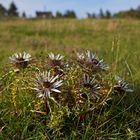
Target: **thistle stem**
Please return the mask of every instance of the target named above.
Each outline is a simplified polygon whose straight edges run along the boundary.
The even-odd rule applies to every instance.
[[[48,105],[48,100],[46,98],[44,99],[45,107],[46,115],[48,115],[50,111],[49,104]]]

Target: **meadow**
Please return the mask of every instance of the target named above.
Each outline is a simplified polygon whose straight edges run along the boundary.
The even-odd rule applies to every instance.
[[[112,19],[108,20],[104,19],[88,19],[84,20],[64,19],[56,19],[48,20],[42,19],[38,20],[14,19],[8,19],[0,21],[0,104],[0,139],[5,140],[21,140],[25,139],[27,140],[66,139],[75,140],[79,139],[86,140],[90,139],[93,140],[126,140],[140,140],[140,91],[140,61],[139,57],[140,51],[140,20],[124,19]],[[69,64],[69,70],[59,77],[63,79],[62,95],[54,97],[55,100],[50,100],[51,111],[48,115],[44,114],[44,105],[41,99],[37,98],[37,93],[33,90],[34,86],[34,79],[39,71],[50,70],[48,55],[52,51],[55,55],[60,54],[65,56],[63,62],[64,63]],[[98,57],[102,59],[108,64],[109,68],[107,72],[95,73],[85,67],[83,62],[79,64],[76,54],[84,52],[88,50],[97,54]],[[79,88],[78,82],[84,73],[88,73],[88,75],[95,79],[97,83],[101,84],[104,88],[100,91],[103,95],[100,100],[96,100],[96,102],[88,95],[83,94],[82,99],[82,105],[80,107],[79,92],[90,92],[85,87]],[[28,66],[28,67],[19,71],[15,71],[13,66],[10,62],[9,57],[16,53],[24,51],[32,55],[32,60]],[[113,90],[115,83],[114,78],[116,74],[126,80],[133,92],[128,92],[119,93]],[[100,104],[105,100],[107,101],[106,106]],[[66,95],[69,99],[65,100]],[[109,96],[109,103],[107,99]]]

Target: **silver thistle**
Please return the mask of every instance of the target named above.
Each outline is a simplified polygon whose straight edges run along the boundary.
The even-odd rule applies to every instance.
[[[50,66],[54,68],[55,67],[57,67],[62,68],[62,66],[63,68],[62,59],[65,57],[59,54],[56,55],[52,53],[47,54],[49,55],[49,61],[50,59],[49,63],[50,61]]]
[[[99,92],[98,91],[100,90],[100,86],[96,84],[95,79],[96,78],[90,78],[88,74],[84,74],[83,77],[83,83],[82,83],[85,88],[89,88],[94,99],[99,99]]]
[[[21,53],[16,53],[14,54],[10,57],[9,58],[12,64],[13,62],[14,65],[17,69],[26,68],[29,62],[30,60],[31,62],[31,58],[32,59],[30,54],[25,52]]]
[[[93,87],[93,86],[95,83],[95,78],[89,78],[91,77],[87,74],[84,74],[83,76],[82,85],[85,87],[89,88]]]
[[[116,84],[114,87],[114,90],[118,92],[133,92],[133,90],[128,87],[130,85],[126,83],[123,79],[118,76],[115,76]]]
[[[38,93],[38,97],[47,99],[52,97],[51,96],[50,94],[53,92],[60,93],[61,93],[61,92],[58,88],[63,84],[61,79],[60,81],[56,80],[60,77],[58,75],[56,76],[51,76],[51,75],[50,71],[47,72],[46,70],[45,72],[39,73],[36,78],[36,87],[35,89]]]
[[[84,53],[80,53],[82,54],[77,53],[78,60],[81,64],[87,66],[85,67],[89,67],[94,70],[99,70],[97,69],[104,70],[108,70],[109,67],[108,66],[103,60],[103,59],[100,60],[96,55],[96,54],[91,52],[88,50]]]
[[[54,70],[55,75],[59,75],[63,74],[64,70],[68,69],[67,68],[66,66],[68,66],[61,60],[65,57],[64,56],[59,54],[55,55],[55,54],[51,52],[52,53],[47,54],[49,55],[49,66],[50,64],[51,68],[55,69]]]

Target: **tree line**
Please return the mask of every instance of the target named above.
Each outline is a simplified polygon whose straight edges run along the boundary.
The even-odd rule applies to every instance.
[[[11,16],[16,17],[20,16],[19,15],[17,7],[13,1],[12,4],[11,2],[8,9],[6,9],[1,3],[0,6],[0,16],[3,17],[7,17],[5,16],[9,17],[13,17]]]
[[[15,3],[13,2],[11,2],[8,9],[6,9],[1,3],[0,6],[0,17],[19,17],[19,14],[18,9]],[[36,18],[37,16],[38,18],[37,13],[40,13],[40,18],[42,14],[42,18],[44,14],[45,15],[47,16],[48,14],[50,18],[50,14],[54,19],[54,17],[59,18],[77,18],[77,17],[76,13],[72,10],[67,10],[63,15],[61,12],[57,11],[55,16],[51,13],[53,12],[46,12],[48,11],[41,12],[37,12],[36,10]],[[21,16],[21,17],[26,18],[26,14],[24,11]]]
[[[108,10],[104,11],[101,9],[100,9],[98,14],[97,14],[93,12],[94,13],[89,13],[88,11],[87,15],[87,18],[100,18],[104,19],[105,17],[105,19],[114,18],[136,18],[140,19],[140,7],[139,5],[136,9],[132,9],[125,11],[121,11],[117,13],[113,14]],[[76,11],[70,10],[68,10],[63,13],[62,13],[59,11],[58,10],[54,16],[51,11],[46,11],[40,12],[42,11],[36,11],[36,17],[39,18],[37,17],[53,18],[77,18],[77,16],[75,12]],[[0,17],[21,17],[26,18],[26,14],[24,11],[21,16],[19,16],[19,12],[17,7],[15,3],[13,2],[11,2],[9,6],[9,8],[5,8],[1,3],[0,6]]]
[[[100,8],[99,14],[93,13],[87,13],[87,17],[90,18],[107,18],[105,19],[114,18],[133,18],[140,19],[140,7],[139,5],[136,9],[132,9],[132,8],[129,10],[124,11],[120,11],[117,13],[113,14],[108,10],[105,11],[105,12],[101,9]]]

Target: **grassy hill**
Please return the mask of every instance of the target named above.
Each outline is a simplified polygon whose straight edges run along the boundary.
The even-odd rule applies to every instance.
[[[1,63],[0,68],[1,72],[0,74],[2,78],[6,71],[13,69],[9,63],[9,57],[14,53],[25,51],[29,53],[33,56],[34,61],[41,60],[39,64],[40,66],[42,61],[44,62],[47,57],[49,52],[60,53],[66,56],[66,57],[75,59],[76,52],[84,52],[82,51],[90,50],[96,53],[110,65],[109,72],[113,75],[119,75],[125,78],[131,85],[135,92],[126,94],[124,101],[123,95],[118,102],[119,106],[117,109],[114,104],[110,111],[104,112],[107,113],[98,117],[106,123],[95,127],[97,129],[92,128],[89,124],[85,125],[86,128],[78,128],[72,129],[73,125],[69,119],[68,123],[71,127],[67,129],[72,133],[62,137],[65,139],[92,139],[99,140],[110,139],[114,140],[121,139],[140,139],[140,131],[139,127],[140,123],[139,115],[140,109],[140,77],[140,61],[139,57],[140,51],[140,21],[128,19],[94,20],[91,19],[87,20],[59,19],[49,20],[22,20],[17,19],[13,20],[4,20],[0,21],[0,59]],[[18,114],[15,113],[14,106],[12,110],[11,100],[11,92],[18,92],[19,89],[16,88],[17,77],[21,80],[24,76],[26,77],[25,81],[31,76],[27,74],[28,70],[23,74],[17,75],[10,75],[11,77],[4,76],[4,79],[1,78],[0,87],[0,100],[1,104],[0,115],[1,119],[0,124],[0,139],[24,139],[61,139],[61,133],[65,133],[65,130],[59,130],[59,128],[55,128],[54,130],[41,126],[45,117],[38,117],[29,112],[29,107],[31,109],[35,101],[31,100],[30,90],[22,91],[24,95],[16,98],[19,110]],[[59,113],[68,111],[63,108],[63,109]],[[24,83],[21,82],[21,85],[17,85],[23,90],[20,86]],[[12,84],[14,89],[10,89]],[[29,68],[29,73],[32,74],[32,73]],[[30,95],[26,95],[28,91]],[[115,113],[112,111],[116,109]],[[92,135],[94,131],[95,136]],[[123,100],[122,104],[119,103]],[[26,98],[29,97],[29,100]]]

